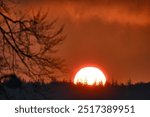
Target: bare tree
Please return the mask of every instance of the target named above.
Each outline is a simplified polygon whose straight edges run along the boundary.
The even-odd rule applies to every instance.
[[[47,14],[43,14],[39,12],[35,15],[28,17],[15,18],[10,15],[8,6],[6,2],[3,1],[5,0],[0,0],[0,62],[0,67],[1,75],[9,73],[20,74],[27,76],[34,81],[38,81],[43,82],[48,79],[52,79],[55,78],[55,74],[58,74],[55,72],[59,72],[63,70],[63,63],[64,63],[62,59],[55,57],[56,50],[56,46],[62,43],[65,38],[64,34],[62,33],[63,29],[63,26],[59,27],[61,28],[56,28],[56,20],[49,22],[46,20]]]

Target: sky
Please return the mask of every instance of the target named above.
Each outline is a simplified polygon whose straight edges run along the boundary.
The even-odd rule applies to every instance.
[[[132,82],[146,82],[150,81],[150,0],[54,0],[38,2],[35,3],[34,0],[31,4],[31,0],[28,2],[22,4],[26,7],[22,10],[27,11],[31,9],[40,9],[43,11],[48,11],[49,14],[48,17],[50,20],[56,18],[58,19],[58,24],[65,24],[64,34],[67,34],[67,37],[63,44],[59,49],[59,56],[65,59],[69,71],[66,76],[68,79],[73,78],[75,73],[79,68],[92,65],[97,66],[102,69],[106,75],[108,80],[114,79],[121,83],[122,82],[127,82],[130,78]]]

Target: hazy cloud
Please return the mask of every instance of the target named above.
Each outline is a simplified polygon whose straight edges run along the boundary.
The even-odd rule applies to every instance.
[[[36,0],[36,4],[39,3],[41,3],[39,4],[37,4],[41,6],[41,4],[42,3],[49,7],[50,10],[55,10],[55,12],[52,12],[60,16],[61,15],[71,18],[72,20],[77,22],[82,21],[89,20],[93,18],[96,18],[103,21],[103,22],[124,24],[135,25],[143,26],[150,25],[150,1],[148,0],[55,0],[38,2]],[[29,1],[30,5],[32,0]],[[35,5],[34,1],[33,2]]]

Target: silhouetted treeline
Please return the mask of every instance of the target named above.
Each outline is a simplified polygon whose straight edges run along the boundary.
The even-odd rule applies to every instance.
[[[94,99],[98,100],[105,99],[107,100],[108,99],[114,100],[119,99],[119,100],[126,99],[131,99],[129,100],[136,99],[150,99],[150,81],[149,83],[145,83],[129,84],[125,85],[123,84],[119,85],[119,84],[106,83],[106,85],[104,86],[91,86],[79,84],[77,85],[72,84],[74,83],[60,82],[52,82],[49,84],[31,83],[27,83],[20,81],[14,74],[10,79],[0,84],[0,99],[37,99],[56,100],[77,99],[75,100],[90,99],[88,100]]]

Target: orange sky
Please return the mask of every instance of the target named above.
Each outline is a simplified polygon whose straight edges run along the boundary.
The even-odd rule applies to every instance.
[[[27,4],[23,3],[25,7],[21,10],[27,11],[37,8],[49,11],[49,19],[58,18],[59,24],[65,24],[65,30],[64,32],[68,35],[66,40],[60,48],[59,55],[63,57],[68,65],[69,72],[68,76],[71,77],[74,71],[82,66],[90,64],[91,65],[97,65],[102,67],[109,79],[115,79],[121,82],[127,82],[130,78],[133,82],[142,81],[150,81],[150,44],[150,1],[148,0],[100,0],[54,0],[42,2],[39,4],[35,3],[31,4],[31,0]]]

